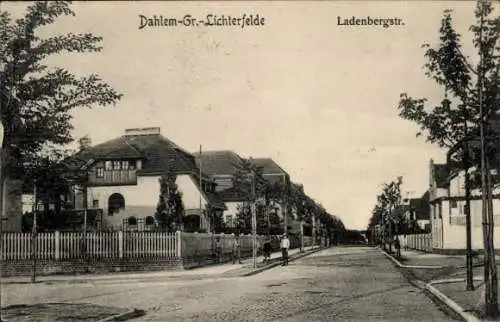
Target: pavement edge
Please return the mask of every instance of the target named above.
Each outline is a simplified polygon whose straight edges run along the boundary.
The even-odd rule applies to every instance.
[[[451,299],[434,287],[432,285],[433,281],[426,283],[416,279],[415,284],[416,286],[425,290],[430,293],[437,300],[441,303],[445,305],[464,321],[471,322],[477,322],[482,321],[471,314],[467,312],[459,305]],[[445,266],[417,266],[405,265],[401,264],[398,260],[383,250],[381,249],[379,250],[387,257],[397,266],[400,268],[441,268]],[[443,281],[435,281],[439,283]]]
[[[103,322],[120,321],[124,321],[135,318],[143,316],[147,313],[143,310],[135,309],[135,308],[130,310],[123,313],[118,314],[96,321],[99,322]]]
[[[258,274],[266,270],[268,270],[277,266],[281,265],[280,261],[273,263],[263,267],[251,271],[240,275],[240,277],[246,277]],[[326,249],[321,247],[316,249],[310,250],[304,253],[299,253],[299,255],[290,258],[289,261],[290,262],[304,257],[320,251]]]

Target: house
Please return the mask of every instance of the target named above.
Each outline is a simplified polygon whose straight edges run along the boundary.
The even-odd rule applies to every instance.
[[[244,202],[250,199],[248,192],[244,191],[239,187],[235,187],[233,180],[235,174],[243,169],[244,164],[248,162],[253,165],[262,169],[263,178],[270,183],[284,182],[289,182],[289,175],[273,160],[269,158],[259,158],[245,159],[241,157],[236,153],[228,150],[222,151],[204,151],[200,154],[194,154],[197,158],[197,165],[202,168],[204,173],[208,175],[216,182],[217,186],[216,190],[221,201],[225,203],[227,209],[224,213],[225,222],[230,227],[234,227],[236,215],[238,211],[238,207]],[[281,209],[281,205],[275,204],[269,211],[275,213],[278,217],[282,217]],[[289,223],[291,226],[292,222],[290,219]]]
[[[152,128],[126,129],[124,135],[97,145],[84,148],[68,161],[87,174],[85,182],[75,185],[74,190],[70,197],[76,209],[86,208],[96,209],[100,208],[104,210],[101,226],[116,229],[147,229],[154,225],[155,221],[154,216],[159,199],[160,189],[159,179],[164,175],[172,177],[180,190],[185,211],[185,219],[193,225],[192,230],[210,228],[209,217],[205,209],[209,206],[217,212],[224,212],[225,206],[215,194],[216,183],[197,167],[195,157],[178,146],[160,133],[160,128]]]
[[[414,228],[418,228],[420,230],[430,230],[430,217],[429,194],[428,190],[419,198],[410,198],[406,201],[405,206],[406,206],[405,213],[405,218],[410,225],[410,229]]]
[[[449,166],[446,164],[436,164],[431,158],[429,166],[429,187],[428,192],[431,227],[432,247],[440,249],[444,247],[444,225],[446,225],[445,219],[449,208],[448,191],[449,184],[448,179],[450,172]]]
[[[431,219],[433,248],[447,250],[466,249],[466,218],[465,214],[466,210],[465,185],[465,170],[451,170],[448,165],[448,174],[446,180],[441,181],[441,186],[436,188],[434,194],[434,208],[431,200]],[[471,243],[473,249],[483,249],[482,212],[482,201],[480,189],[472,187],[471,192],[470,208],[471,218]],[[500,202],[499,195],[500,191],[497,187],[493,192],[493,207],[495,228],[500,225]],[[495,247],[500,247],[500,236],[494,233],[494,243]],[[495,169],[491,172],[495,175]]]
[[[227,150],[223,150],[221,151],[204,151],[201,153],[193,153],[194,156],[195,154],[197,166],[202,169],[202,171],[213,179],[217,185],[216,186],[216,192],[232,188],[234,175],[243,168],[245,160],[233,151]]]

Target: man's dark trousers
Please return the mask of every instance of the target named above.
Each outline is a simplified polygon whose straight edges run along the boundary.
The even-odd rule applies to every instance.
[[[288,265],[288,249],[286,248],[282,248],[282,253],[283,265]]]

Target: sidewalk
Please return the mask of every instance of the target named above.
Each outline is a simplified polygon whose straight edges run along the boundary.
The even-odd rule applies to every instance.
[[[424,284],[424,288],[431,293],[439,300],[467,321],[479,321],[484,318],[484,284],[482,280],[483,272],[483,258],[481,255],[473,258],[473,273],[475,290],[467,292],[465,280],[466,279],[465,256],[447,255],[435,254],[409,250],[410,251],[402,251],[402,259],[397,259],[391,254],[393,261],[401,268],[407,272],[414,278]],[[497,268],[500,269],[500,264]]]
[[[224,263],[190,269],[173,271],[138,272],[136,273],[116,273],[102,274],[60,275],[38,276],[36,279],[38,283],[81,283],[92,282],[96,283],[103,282],[111,282],[124,281],[131,282],[140,281],[148,279],[183,279],[181,278],[196,279],[213,277],[236,276],[234,272],[247,272],[253,269],[253,258],[244,258],[241,264]],[[31,284],[30,277],[6,277],[1,279],[1,284]],[[273,252],[271,255],[271,262],[281,261],[281,252]],[[255,259],[261,268],[264,258],[264,256],[259,256]],[[300,249],[293,249],[288,252],[290,257],[300,252]],[[306,252],[310,251],[313,247],[305,247],[304,250]]]

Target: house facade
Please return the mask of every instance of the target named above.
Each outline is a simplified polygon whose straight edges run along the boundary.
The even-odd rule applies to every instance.
[[[434,187],[431,183],[430,196],[431,219],[432,233],[432,247],[438,249],[455,250],[460,249],[462,250],[466,248],[466,218],[465,214],[466,210],[465,185],[465,171],[451,171],[444,165],[433,165],[431,159],[431,179],[434,170]],[[471,241],[473,249],[483,249],[482,212],[482,203],[481,194],[479,189],[471,189],[470,211],[471,215]],[[495,229],[500,225],[500,200],[498,197],[500,191],[497,187],[493,193],[493,206]],[[500,247],[500,237],[497,233],[493,235],[495,247]],[[440,175],[436,173],[440,168],[442,172]],[[443,179],[445,173],[447,173],[446,180]]]
[[[449,223],[447,214],[449,214],[448,183],[448,178],[450,173],[449,168],[446,164],[436,164],[431,158],[429,166],[429,187],[428,191],[429,199],[430,219],[431,225],[432,247],[439,249],[447,248],[450,244],[444,240],[447,234]]]
[[[114,229],[152,229],[155,225],[155,215],[160,193],[160,177],[165,176],[172,177],[182,195],[182,201],[185,211],[184,216],[191,225],[193,230],[210,228],[209,215],[205,210],[209,206],[220,212],[224,211],[225,205],[217,199],[215,192],[216,183],[198,169],[194,156],[179,147],[160,133],[160,128],[143,128],[139,129],[126,129],[124,135],[97,145],[86,148],[76,154],[73,160],[78,160],[80,169],[84,169],[87,174],[86,183],[75,186],[71,197],[76,209],[86,208],[95,209],[103,209],[103,213],[100,223],[102,227]]]

